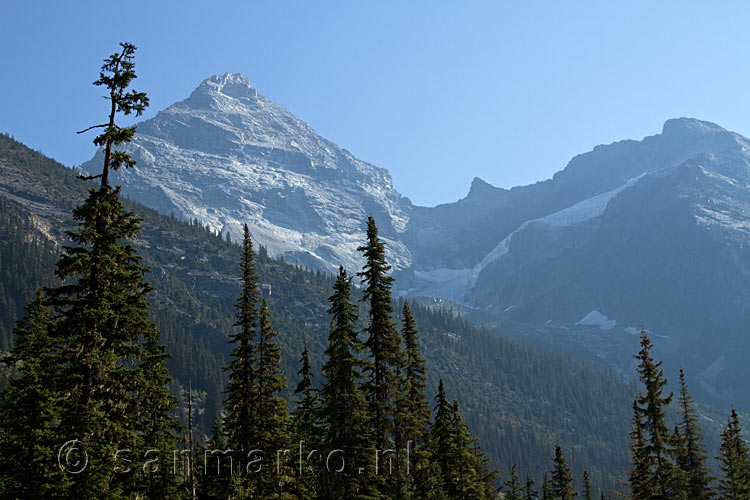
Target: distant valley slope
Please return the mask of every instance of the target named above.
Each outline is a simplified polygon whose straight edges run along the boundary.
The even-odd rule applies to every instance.
[[[555,442],[561,442],[569,452],[569,463],[578,471],[587,465],[596,484],[611,486],[625,464],[630,405],[634,388],[610,371],[584,365],[563,354],[538,351],[524,345],[502,339],[445,311],[413,305],[423,351],[429,367],[428,396],[432,399],[441,378],[451,398],[458,397],[467,423],[498,466],[507,471],[515,463],[539,480],[548,469]],[[175,378],[174,391],[181,399],[177,409],[184,421],[187,413],[186,388],[191,383],[196,410],[194,421],[199,439],[210,426],[225,396],[222,391],[229,348],[228,334],[233,331],[235,299],[240,292],[239,269],[240,248],[199,225],[185,223],[128,200],[127,206],[143,218],[143,228],[133,243],[151,271],[146,276],[156,289],[151,297],[151,314],[172,357],[168,362],[171,375]],[[72,171],[0,133],[0,357],[13,344],[13,323],[23,315],[24,306],[39,286],[55,283],[54,264],[66,241],[64,231],[73,227],[71,209],[85,200],[88,184],[78,180]],[[325,357],[330,318],[326,311],[333,281],[331,277],[270,258],[261,246],[256,260],[264,297],[269,301],[275,328],[283,345],[282,364],[293,389],[298,381],[298,360],[304,345],[308,345],[316,384],[321,384],[320,369]],[[9,374],[0,367],[0,386]]]
[[[441,298],[463,306],[475,320],[495,324],[502,333],[567,350],[630,373],[638,332],[642,327],[651,330],[672,374],[682,362],[701,397],[718,402],[750,405],[750,390],[737,382],[750,376],[745,360],[750,350],[750,284],[748,280],[750,231],[750,141],[709,122],[682,118],[667,121],[661,133],[638,141],[621,141],[578,156],[551,179],[506,191],[475,178],[467,198],[435,207],[417,207],[396,191],[386,170],[362,161],[316,134],[312,128],[257,92],[243,76],[229,74],[207,78],[190,97],[140,124],[131,150],[139,166],[117,177],[126,194],[151,208],[189,220],[195,219],[237,239],[242,222],[248,222],[256,239],[274,254],[316,269],[332,270],[342,263],[352,270],[359,265],[356,247],[363,238],[362,218],[373,213],[385,237],[401,293]],[[91,171],[100,159],[95,158],[81,168]]]

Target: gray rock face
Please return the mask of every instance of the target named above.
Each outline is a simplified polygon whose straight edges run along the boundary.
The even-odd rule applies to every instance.
[[[668,366],[683,363],[705,393],[722,401],[750,401],[750,390],[732,382],[739,376],[750,376],[745,360],[750,348],[746,333],[750,316],[750,141],[711,123],[685,118],[666,121],[662,133],[637,141],[628,140],[597,148],[576,157],[550,180],[506,190],[475,179],[465,199],[431,208],[414,206],[394,189],[387,171],[362,161],[317,134],[312,128],[257,92],[243,76],[228,74],[207,79],[187,98],[139,125],[135,140],[128,147],[138,166],[115,176],[127,195],[160,211],[199,221],[238,240],[243,222],[248,224],[255,239],[273,254],[330,271],[342,264],[354,271],[361,263],[356,247],[364,240],[364,218],[373,215],[385,240],[400,293],[436,297],[460,303],[482,320],[498,322],[559,346],[573,346],[629,373],[640,327],[652,330]],[[91,165],[95,170],[102,160],[96,157]]]
[[[750,377],[748,326],[750,322],[750,141],[709,123],[683,119],[666,122],[663,133],[640,142],[627,142],[598,148],[573,160],[551,183],[568,182],[567,193],[574,185],[586,198],[553,213],[526,220],[507,235],[477,264],[440,285],[438,290],[498,321],[535,327],[539,339],[588,352],[632,374],[632,357],[641,327],[650,330],[671,374],[682,364],[691,376],[700,395],[725,404],[730,401],[750,402],[750,390],[738,381]],[[549,204],[553,196],[542,198]]]
[[[259,94],[243,75],[228,74],[207,79],[185,100],[169,107],[152,119],[140,123],[134,140],[127,148],[137,162],[137,167],[119,173],[114,177],[127,195],[157,210],[191,220],[196,218],[216,231],[229,234],[235,239],[241,238],[243,224],[247,223],[255,239],[267,247],[270,253],[312,267],[332,270],[342,264],[352,269],[358,265],[357,247],[364,239],[364,220],[369,215],[375,216],[395,267],[404,268],[411,265],[410,253],[399,239],[407,224],[410,203],[395,191],[387,171],[359,160],[346,151],[320,137],[312,128],[281,107]],[[84,170],[95,169],[102,159],[97,158],[81,166]]]

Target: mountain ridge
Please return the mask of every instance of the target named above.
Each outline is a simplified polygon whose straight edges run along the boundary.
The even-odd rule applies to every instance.
[[[708,338],[724,328],[727,338],[740,338],[747,307],[728,309],[720,302],[723,276],[733,292],[750,304],[749,258],[742,248],[749,245],[742,220],[750,215],[750,140],[710,122],[685,117],[666,120],[660,132],[638,140],[621,140],[575,156],[548,180],[509,189],[498,188],[476,177],[465,198],[433,207],[418,207],[396,191],[386,170],[360,160],[319,135],[309,125],[258,93],[244,76],[228,74],[207,79],[188,97],[140,124],[130,150],[139,165],[115,176],[126,194],[160,212],[203,224],[236,240],[245,221],[256,239],[272,254],[313,269],[360,268],[357,247],[364,238],[363,218],[374,215],[383,236],[399,294],[449,299],[466,306],[469,314],[480,322],[524,324],[537,333],[534,342],[550,342],[571,351],[584,351],[624,374],[630,371],[633,336],[629,331],[643,326],[663,335],[668,365],[690,354],[686,346],[699,339],[706,347],[706,359],[691,362],[688,373],[706,375],[698,381],[712,398],[750,400],[750,393],[720,391],[720,386],[738,361],[730,353],[708,348]],[[596,325],[582,324],[580,320],[595,312],[617,325],[606,331],[620,337],[605,339]],[[655,307],[665,299],[650,290],[660,290],[675,311]],[[723,356],[731,360],[723,371],[710,368]],[[694,270],[700,270],[701,280],[683,281]],[[714,293],[703,301],[697,284]],[[648,253],[639,247],[636,235],[651,246]],[[708,321],[694,314],[705,309]],[[671,283],[684,283],[676,290]]]

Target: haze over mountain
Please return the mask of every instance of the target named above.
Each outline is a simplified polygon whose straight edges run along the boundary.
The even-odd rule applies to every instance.
[[[496,188],[477,178],[465,199],[435,207],[417,207],[394,189],[387,171],[362,161],[316,134],[312,128],[257,92],[244,76],[228,74],[207,79],[188,98],[140,124],[130,149],[138,167],[117,175],[125,193],[147,206],[191,220],[196,218],[213,229],[239,239],[241,224],[247,221],[255,238],[272,253],[327,271],[343,264],[351,269],[360,267],[356,247],[363,239],[363,218],[374,215],[385,238],[401,293],[443,298],[466,306],[479,321],[499,322],[504,331],[585,352],[629,373],[638,330],[645,327],[655,333],[669,367],[683,361],[689,374],[698,379],[703,396],[723,401],[750,401],[750,391],[732,382],[750,375],[744,359],[750,347],[746,334],[750,310],[748,234],[750,141],[709,122],[683,118],[667,121],[661,133],[638,141],[621,141],[578,156],[550,180],[508,190]],[[96,158],[81,167],[89,172],[101,161]]]

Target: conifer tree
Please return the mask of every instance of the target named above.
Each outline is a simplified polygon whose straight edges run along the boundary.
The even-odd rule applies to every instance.
[[[320,408],[320,403],[317,392],[314,388],[312,371],[307,344],[305,344],[300,360],[301,367],[298,373],[301,377],[295,391],[298,398],[297,405],[292,416],[293,427],[294,445],[303,449],[320,449],[323,443],[320,438],[322,429],[319,422]],[[306,453],[302,452],[302,458],[298,449],[295,450],[296,460],[295,474],[298,476],[295,485],[294,493],[300,498],[317,498],[317,482],[319,471],[317,465],[309,464],[304,460]]]
[[[451,493],[450,489],[453,482],[451,467],[452,466],[451,457],[454,445],[453,440],[453,410],[447,399],[442,379],[439,381],[438,392],[435,399],[435,414],[434,423],[431,431],[434,450],[437,464],[441,474],[443,486],[447,494]]]
[[[230,452],[226,453],[229,449],[222,423],[222,416],[219,412],[213,421],[211,432],[211,437],[200,450],[196,459],[198,476],[200,477],[199,484],[199,499],[204,500],[222,500],[228,498],[230,494],[230,484],[233,471],[233,457]]]
[[[562,447],[558,444],[555,449],[554,468],[551,474],[552,478],[552,482],[551,487],[554,500],[572,500],[576,498],[577,494],[573,488],[573,477],[568,467],[562,451]]]
[[[393,438],[395,433],[394,422],[397,400],[399,396],[399,371],[403,364],[403,355],[401,347],[401,339],[392,320],[393,310],[391,292],[393,278],[388,275],[391,268],[386,259],[384,243],[379,238],[374,219],[370,215],[367,222],[367,244],[357,249],[362,252],[366,262],[362,271],[356,274],[362,278],[364,287],[363,299],[369,306],[369,321],[366,330],[368,337],[365,343],[371,358],[371,363],[366,369],[370,373],[363,387],[369,403],[372,423],[375,433],[375,444],[378,450],[388,450],[394,445]]]
[[[511,476],[509,480],[505,483],[505,500],[524,500],[522,487],[518,475],[516,464],[514,464],[511,469]]]
[[[258,485],[254,490],[254,499],[278,498],[280,489],[291,490],[291,472],[283,460],[278,460],[278,452],[285,449],[289,443],[289,419],[286,400],[280,394],[286,387],[286,379],[281,368],[281,349],[277,341],[278,333],[273,330],[271,324],[271,317],[267,302],[264,298],[261,303],[259,321],[259,337],[257,345],[257,373],[258,397],[255,411],[258,425],[257,449],[261,450],[264,463],[261,472],[252,479]]]
[[[707,455],[703,443],[703,438],[691,397],[688,391],[684,371],[680,368],[680,393],[678,399],[680,414],[680,421],[676,434],[679,434],[681,446],[678,448],[677,463],[686,476],[688,497],[692,500],[709,500],[714,497],[711,485],[713,480],[709,469],[706,464]]]
[[[643,433],[643,425],[638,415],[637,406],[637,401],[633,401],[633,422],[630,434],[630,451],[631,471],[629,475],[628,482],[631,491],[631,495],[634,500],[644,500],[652,498],[656,493],[655,486],[652,474],[653,463],[654,461],[648,450]]]
[[[418,334],[408,301],[404,301],[403,310],[403,327],[402,331],[405,347],[405,355],[406,359],[405,374],[407,385],[406,399],[407,403],[406,410],[408,417],[405,426],[407,430],[406,435],[417,444],[421,442],[429,430],[430,420],[430,409],[425,395],[426,377],[425,361],[420,351],[420,346]]]
[[[527,472],[526,479],[525,492],[524,496],[524,500],[538,500],[538,494],[533,480]]]
[[[750,500],[750,457],[747,446],[743,438],[737,411],[733,408],[727,425],[722,434],[721,453],[719,458],[722,476],[719,482],[719,500]]]
[[[326,382],[321,391],[321,419],[325,428],[325,438],[321,452],[323,457],[320,491],[320,498],[348,498],[379,499],[379,476],[375,474],[374,465],[375,450],[374,435],[369,423],[367,402],[359,384],[363,375],[363,362],[360,357],[363,348],[356,331],[357,316],[355,307],[351,301],[351,278],[341,266],[332,294],[329,298],[331,320],[325,362],[321,370]],[[341,472],[337,472],[342,465],[338,454],[328,455],[335,450],[342,450],[341,456],[346,457]]]
[[[426,373],[425,361],[421,354],[418,334],[408,301],[404,301],[402,335],[405,347],[405,364],[403,378],[404,385],[402,411],[403,418],[400,423],[401,435],[399,449],[404,459],[412,462],[404,468],[410,474],[404,474],[409,486],[402,496],[407,498],[413,495],[415,491],[421,491],[423,496],[428,491],[437,491],[438,486],[436,473],[438,469],[429,443],[430,409],[425,395]]]
[[[684,483],[681,476],[677,474],[671,457],[674,453],[673,438],[667,427],[665,413],[674,395],[663,396],[663,392],[668,380],[664,378],[661,362],[656,363],[651,355],[652,344],[644,330],[641,335],[641,351],[634,357],[639,363],[637,369],[641,381],[645,388],[646,393],[639,393],[635,400],[634,411],[634,423],[641,435],[643,449],[639,450],[640,455],[649,457],[653,464],[648,475],[648,482],[655,490],[651,498],[668,499],[676,499],[684,494]]]
[[[258,332],[258,311],[260,299],[253,246],[247,224],[244,224],[243,252],[240,267],[242,278],[242,290],[235,306],[236,321],[234,325],[238,330],[229,336],[233,346],[231,359],[225,369],[228,373],[228,381],[225,391],[226,395],[225,406],[227,410],[224,425],[224,431],[228,437],[228,446],[240,456],[244,456],[257,446],[258,417],[255,412],[258,401],[258,384],[255,365],[256,361],[255,343]]]
[[[485,498],[484,485],[482,479],[483,473],[480,469],[480,462],[475,449],[476,438],[471,435],[460,414],[458,401],[454,400],[452,408],[452,428],[453,446],[450,458],[451,462],[450,468],[452,481],[447,484],[449,493],[457,498]]]
[[[584,469],[583,479],[582,483],[583,487],[583,500],[593,500],[593,494],[590,476],[587,469]]]
[[[60,417],[59,396],[55,391],[56,381],[55,345],[50,335],[52,324],[49,307],[44,306],[44,294],[39,289],[35,299],[28,304],[26,315],[14,331],[16,343],[10,354],[2,360],[16,374],[0,393],[0,457],[0,491],[9,498],[52,498],[62,496],[69,479],[59,468],[49,466],[56,461],[56,448],[60,445],[55,422]]]
[[[149,320],[147,296],[153,288],[143,279],[147,269],[142,266],[133,246],[126,242],[140,231],[139,219],[125,209],[120,200],[120,189],[111,187],[108,181],[110,171],[134,166],[134,162],[127,153],[115,147],[132,140],[136,127],[120,127],[115,120],[118,113],[140,115],[149,103],[145,93],[127,89],[136,77],[133,61],[135,46],[122,42],[121,51],[105,59],[99,78],[94,84],[107,90],[110,109],[108,122],[85,129],[104,128],[103,132],[94,139],[94,143],[103,149],[102,173],[85,178],[101,180],[99,188],[91,190],[88,199],[72,212],[78,223],[78,230],[67,234],[76,246],[65,247],[65,254],[58,260],[56,272],[63,285],[46,291],[55,314],[54,336],[59,346],[62,375],[55,389],[66,396],[60,417],[60,435],[77,437],[90,456],[107,458],[90,462],[86,470],[72,478],[70,495],[79,498],[120,498],[156,494],[172,487],[170,478],[152,471],[136,468],[112,474],[117,449],[140,451],[174,449],[174,420],[169,414],[175,402],[166,385],[170,380],[164,365],[166,356],[155,325]],[[170,457],[162,457],[162,472]]]
[[[406,498],[420,499],[427,498],[434,500],[443,500],[447,499],[444,486],[442,473],[436,458],[436,447],[435,442],[430,434],[425,439],[422,444],[414,449],[414,463],[410,473],[413,477],[413,484]]]
[[[549,480],[547,474],[545,474],[542,484],[542,496],[541,500],[554,500],[555,498],[553,494],[553,490]]]

